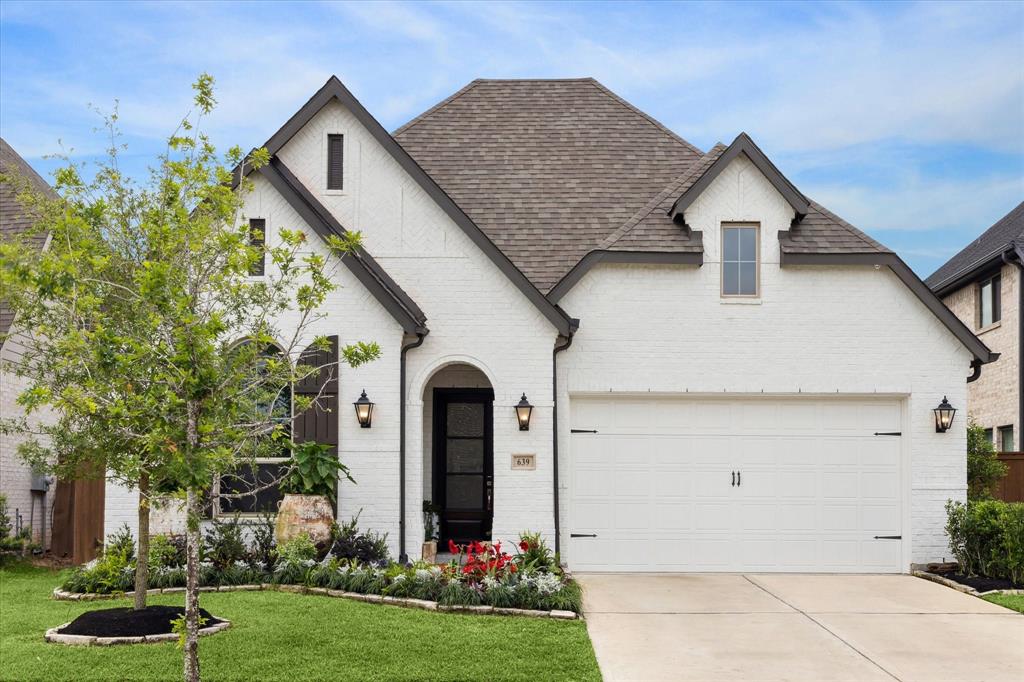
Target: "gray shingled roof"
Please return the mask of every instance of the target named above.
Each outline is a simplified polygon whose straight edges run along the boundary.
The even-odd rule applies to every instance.
[[[17,194],[20,188],[9,182],[0,182],[0,238],[9,239],[22,234],[31,228],[34,221],[17,199]],[[39,191],[54,196],[56,195],[44,179],[35,172],[14,150],[6,141],[0,138],[0,174],[7,176],[19,176],[28,182],[30,186]],[[4,302],[0,300],[0,347],[13,322],[13,313]],[[42,248],[45,242],[45,235],[34,235],[29,238],[36,247]]]
[[[656,195],[700,159],[702,152],[591,79],[559,80],[477,80],[394,132],[397,141],[538,288],[546,292],[587,253],[628,221]]]
[[[548,291],[588,253],[595,250],[673,252],[701,252],[703,243],[667,216],[672,204],[712,166],[727,147],[718,143],[707,155],[591,78],[559,80],[476,80],[397,130],[393,137],[540,290]],[[792,230],[784,247],[804,252],[850,253],[889,252],[885,247],[813,202],[811,211]]]
[[[935,292],[946,288],[960,278],[1000,257],[1002,253],[1008,250],[1014,241],[1024,241],[1024,202],[1022,202],[928,277],[924,282]]]

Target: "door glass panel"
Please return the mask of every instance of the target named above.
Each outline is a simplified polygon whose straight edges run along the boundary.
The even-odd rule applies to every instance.
[[[484,405],[480,403],[448,403],[447,408],[447,436],[482,437],[484,433]]]
[[[483,507],[483,479],[479,476],[456,476],[447,476],[446,491],[446,506],[450,509],[479,509]]]
[[[483,440],[471,439],[447,439],[447,471],[454,473],[483,473],[484,468],[484,445]]]

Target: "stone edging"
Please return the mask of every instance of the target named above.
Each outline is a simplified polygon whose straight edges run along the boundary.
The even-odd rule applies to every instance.
[[[174,633],[167,633],[152,635],[129,637],[103,637],[82,635],[62,634],[58,631],[68,626],[70,622],[46,631],[44,638],[46,642],[80,646],[106,646],[130,644],[153,643],[179,641],[179,635]],[[199,630],[199,636],[208,636],[231,627],[231,621],[222,620],[222,622]]]
[[[941,584],[966,594],[978,597],[981,597],[992,594],[1024,594],[1024,590],[1019,589],[991,590],[984,592],[979,592],[975,589],[971,587],[949,579],[937,574],[924,571],[916,570],[911,573],[917,577]]]
[[[498,607],[483,605],[443,605],[433,601],[349,592],[324,588],[298,585],[262,583],[258,584],[213,587],[209,586],[199,588],[199,592],[270,591],[277,591],[304,594],[312,594],[359,601],[432,611],[507,616],[519,616],[568,620],[581,619],[574,611],[556,610],[546,611],[538,610]],[[134,597],[134,592],[114,594],[82,593],[67,592],[56,587],[53,592],[53,598],[57,600],[83,601]],[[149,589],[146,596],[185,593],[185,587]]]

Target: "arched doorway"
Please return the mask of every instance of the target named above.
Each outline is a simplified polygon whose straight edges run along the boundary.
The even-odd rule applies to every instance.
[[[484,372],[468,364],[456,363],[441,368],[430,378],[424,389],[423,447],[424,453],[424,499],[430,501],[438,511],[440,547],[445,547],[450,539],[460,544],[474,540],[490,541],[493,516],[494,479],[493,454],[493,388]]]

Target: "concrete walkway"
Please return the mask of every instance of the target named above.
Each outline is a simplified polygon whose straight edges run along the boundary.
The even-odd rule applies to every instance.
[[[1024,615],[915,577],[895,575],[584,574],[577,576],[583,587],[586,623],[605,681],[701,680],[793,681],[956,680],[1021,682],[1024,678]]]

